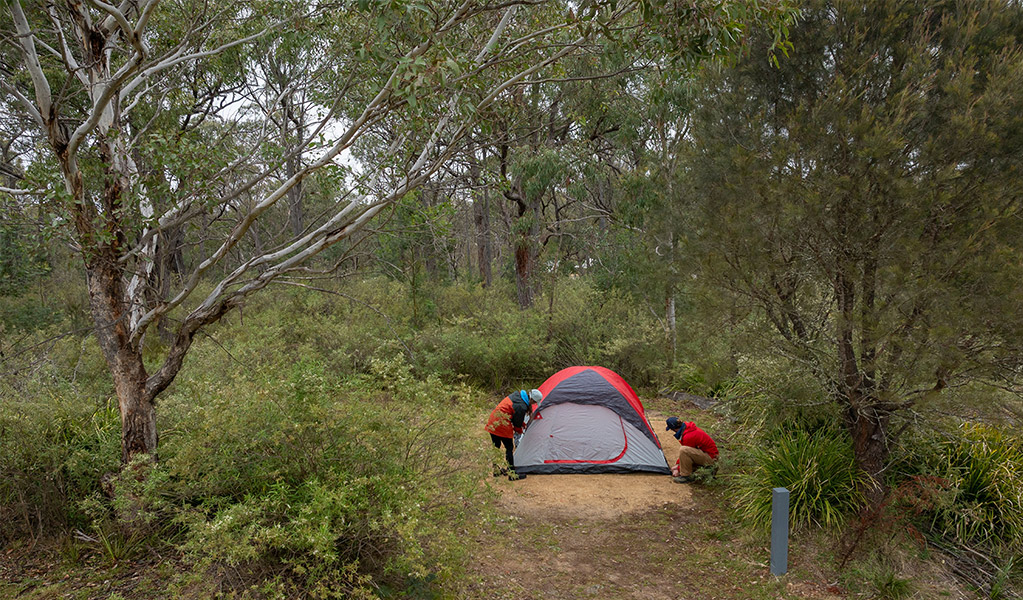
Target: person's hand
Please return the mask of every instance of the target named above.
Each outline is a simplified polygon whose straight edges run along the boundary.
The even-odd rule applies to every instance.
[[[676,465],[671,468],[671,473],[673,477],[679,476],[680,468]]]

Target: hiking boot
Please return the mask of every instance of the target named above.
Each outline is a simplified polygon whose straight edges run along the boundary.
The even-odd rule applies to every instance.
[[[672,478],[673,483],[688,483],[693,482],[694,478],[690,476],[677,476]]]
[[[508,470],[505,468],[499,468],[495,467],[493,472],[493,476],[496,477],[503,476],[508,474]]]

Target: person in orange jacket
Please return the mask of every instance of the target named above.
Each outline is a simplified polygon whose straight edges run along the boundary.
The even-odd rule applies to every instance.
[[[528,392],[521,390],[504,398],[492,411],[485,427],[486,431],[490,433],[493,444],[498,448],[504,445],[506,458],[510,473],[505,469],[495,470],[495,475],[507,473],[510,480],[524,479],[526,475],[515,475],[514,470],[514,459],[515,435],[523,433],[527,418],[543,398],[542,394],[537,388]]]
[[[680,443],[679,457],[675,465],[672,469],[673,481],[677,483],[687,483],[693,480],[694,465],[701,466],[713,466],[717,459],[719,454],[716,444],[710,436],[692,422],[684,422],[676,417],[666,418],[667,430],[675,432],[674,436]]]

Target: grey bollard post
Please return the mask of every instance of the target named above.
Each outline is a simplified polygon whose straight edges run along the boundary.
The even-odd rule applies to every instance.
[[[788,539],[789,504],[789,490],[780,487],[773,488],[772,495],[771,551],[770,564],[770,573],[777,576],[784,575],[787,571]]]

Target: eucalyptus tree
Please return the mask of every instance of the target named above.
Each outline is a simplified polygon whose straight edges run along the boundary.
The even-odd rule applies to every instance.
[[[627,121],[641,118],[641,101],[631,89],[638,74],[653,63],[648,54],[623,52],[617,45],[609,44],[564,62],[557,75],[534,81],[517,92],[489,121],[496,130],[489,165],[499,184],[506,203],[501,212],[505,222],[506,245],[514,259],[514,274],[520,306],[530,306],[540,289],[538,263],[584,265],[590,259],[601,235],[608,230],[614,207],[613,195],[618,177],[632,168],[622,156],[623,146],[618,139]],[[558,248],[540,256],[552,244]]]
[[[606,276],[644,298],[663,314],[662,324],[665,334],[667,364],[673,366],[677,357],[677,328],[676,317],[679,294],[695,269],[685,250],[692,225],[690,215],[693,194],[685,170],[685,163],[691,149],[690,128],[695,95],[699,93],[692,74],[683,66],[668,63],[655,65],[633,83],[633,93],[639,106],[628,123],[628,135],[619,137],[622,143],[620,151],[630,164],[620,179],[613,210],[616,227],[605,248],[604,260],[609,264],[628,262],[629,270],[614,269]]]
[[[176,377],[197,333],[273,282],[300,284],[315,271],[314,258],[357,232],[386,207],[425,185],[462,146],[481,115],[533,78],[542,77],[560,61],[609,37],[692,56],[726,51],[741,39],[745,27],[775,27],[791,14],[786,2],[753,1],[677,3],[641,0],[532,1],[493,2],[425,0],[378,3],[365,0],[328,3],[239,1],[224,2],[139,0],[114,4],[99,0],[55,2],[8,0],[1,22],[3,75],[0,85],[5,106],[26,116],[46,144],[37,148],[36,162],[47,167],[37,179],[20,183],[18,189],[38,192],[38,204],[52,212],[56,233],[80,255],[87,282],[94,331],[112,376],[122,419],[122,461],[157,452],[156,398]],[[264,101],[263,110],[254,110],[239,89],[258,77],[252,52],[275,52],[274,41],[307,30],[324,46],[301,57],[312,63],[288,73],[297,79]],[[277,239],[261,241],[262,251],[247,242],[255,225],[273,217],[292,189],[314,179],[332,194],[321,211],[305,215],[300,235],[285,227]],[[200,232],[205,251],[169,286],[153,286],[154,266],[169,233],[184,226]],[[299,89],[316,89],[322,111],[305,113],[309,120],[290,130],[283,153],[270,116]],[[143,361],[143,343],[150,328],[161,321],[170,325],[170,341],[156,362]]]
[[[700,199],[706,272],[722,274],[717,280],[738,296],[759,305],[781,348],[818,379],[842,411],[859,467],[872,478],[874,500],[883,493],[883,479],[893,441],[943,389],[977,380],[1016,387],[1023,330],[1021,277],[1023,104],[1018,93],[1023,80],[1023,6],[1010,1],[916,3],[897,1],[820,0],[809,3],[791,34],[792,53],[776,67],[765,60],[747,60],[714,81],[705,97],[695,133],[696,157],[690,168]]]

